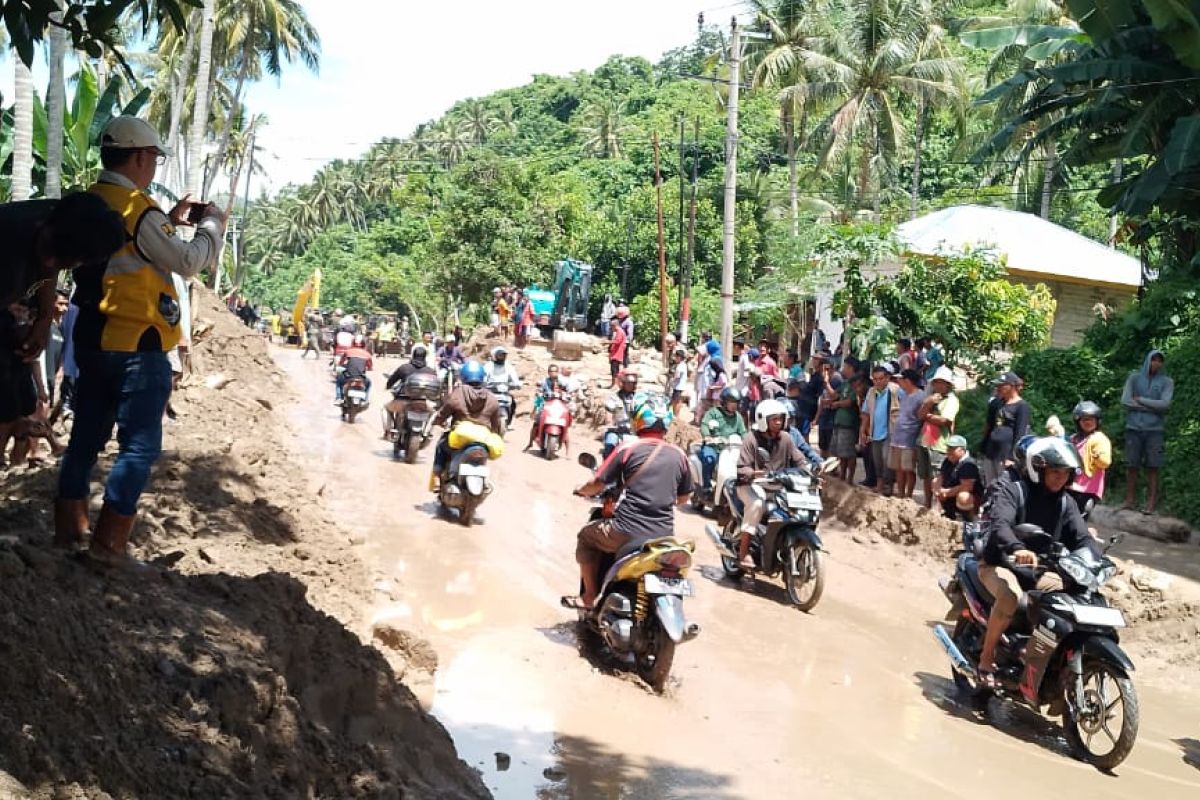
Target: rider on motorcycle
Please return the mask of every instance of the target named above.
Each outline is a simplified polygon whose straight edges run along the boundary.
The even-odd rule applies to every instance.
[[[559,368],[557,364],[551,363],[547,369],[547,376],[539,385],[534,395],[529,440],[525,447],[526,451],[532,449],[539,437],[541,422],[541,411],[547,398],[556,394],[562,395],[564,390],[559,378]]]
[[[403,408],[403,392],[405,383],[410,376],[420,373],[436,377],[436,371],[426,362],[427,352],[423,345],[417,345],[412,351],[409,362],[404,363],[399,367],[388,377],[386,387],[393,392],[393,402],[388,404],[388,431],[395,427],[395,415],[401,412]]]
[[[753,480],[770,472],[802,466],[804,458],[791,437],[784,433],[788,414],[787,407],[779,400],[763,400],[756,406],[753,434],[744,440],[737,464],[738,496],[743,505],[738,557],[742,570],[751,571],[756,567],[749,555],[749,545],[766,508],[767,497],[761,487],[754,485]],[[767,451],[767,460],[763,461],[759,453],[760,449]]]
[[[507,384],[511,392],[521,386],[521,382],[515,368],[506,364],[507,350],[501,346],[496,346],[491,352],[491,360],[484,365],[486,383],[489,387],[503,384]]]
[[[606,458],[619,444],[623,434],[629,432],[633,410],[640,397],[638,393],[638,372],[626,368],[618,374],[619,390],[611,393],[605,402],[605,407],[610,415],[610,428],[604,433],[602,455]]]
[[[702,474],[703,488],[707,490],[711,486],[714,471],[719,457],[719,449],[709,440],[724,439],[736,435],[744,439],[747,434],[747,428],[739,410],[742,395],[735,387],[727,387],[720,392],[718,405],[711,408],[705,413],[700,426],[704,441],[699,450]]]
[[[1043,437],[1029,445],[1019,479],[1003,482],[996,490],[985,522],[983,562],[979,569],[979,579],[994,598],[978,666],[981,682],[994,686],[995,651],[1017,608],[1024,588],[1010,566],[1034,568],[1047,553],[1034,553],[1026,547],[1016,529],[1021,524],[1036,525],[1072,551],[1087,547],[1099,558],[1101,551],[1095,539],[1090,535],[1075,503],[1066,492],[1080,467],[1078,456],[1071,444],[1057,437]],[[1060,591],[1064,587],[1061,578],[1052,570],[1033,580],[1027,576],[1026,582],[1039,591]]]
[[[362,347],[361,336],[356,338],[352,346],[343,353],[339,359],[335,385],[335,405],[341,404],[343,399],[344,387],[349,380],[356,378],[362,378],[365,383],[366,390],[369,396],[371,382],[367,372],[373,368],[373,360],[371,354]]]
[[[590,609],[600,589],[598,567],[603,553],[616,553],[633,540],[645,541],[674,535],[674,506],[686,503],[693,489],[686,455],[681,449],[666,442],[664,436],[673,418],[663,398],[640,397],[633,410],[631,424],[639,440],[620,446],[599,466],[592,481],[575,490],[576,496],[593,497],[603,492],[609,484],[618,484],[624,492],[612,518],[599,518],[587,524],[578,533],[576,555],[584,588],[580,604]]]
[[[462,421],[470,421],[486,427],[499,436],[503,433],[500,407],[494,395],[484,387],[485,377],[484,367],[475,360],[468,360],[460,370],[460,382],[449,395],[431,422],[434,427],[449,422],[437,445],[430,480],[430,491],[437,491],[442,472],[449,460],[450,450],[448,439],[450,431]]]
[[[444,370],[463,365],[465,360],[462,350],[457,346],[455,336],[452,334],[447,336],[442,346],[437,352],[437,362],[439,370]]]

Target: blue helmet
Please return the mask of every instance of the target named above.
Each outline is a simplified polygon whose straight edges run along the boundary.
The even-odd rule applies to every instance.
[[[461,368],[459,376],[461,381],[467,385],[476,386],[481,386],[485,381],[485,372],[483,366],[477,361],[472,359],[467,361]]]

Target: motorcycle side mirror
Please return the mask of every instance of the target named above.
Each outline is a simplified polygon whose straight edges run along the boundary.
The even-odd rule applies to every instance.
[[[1125,539],[1125,532],[1119,532],[1109,538],[1107,545],[1104,549],[1105,554],[1112,548],[1118,545]]]
[[[759,447],[757,450],[757,455],[760,461],[764,463],[764,464],[768,462],[770,458],[769,452],[764,448]]]
[[[589,470],[594,471],[598,465],[598,460],[592,453],[584,452],[579,455],[576,462]]]
[[[823,461],[821,465],[820,472],[823,474],[832,474],[837,470],[840,464],[840,460],[836,457],[831,457]]]
[[[1045,535],[1045,531],[1038,525],[1029,523],[1024,523],[1014,527],[1014,532],[1023,538],[1040,535]]]

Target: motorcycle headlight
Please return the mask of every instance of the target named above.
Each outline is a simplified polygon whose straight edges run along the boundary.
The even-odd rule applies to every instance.
[[[1096,584],[1096,577],[1092,571],[1080,560],[1073,556],[1066,556],[1059,560],[1059,566],[1061,570],[1077,584],[1088,589]]]

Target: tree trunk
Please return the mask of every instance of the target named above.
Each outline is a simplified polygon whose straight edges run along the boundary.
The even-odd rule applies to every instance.
[[[242,62],[237,79],[229,116],[220,139],[214,160],[214,168],[206,179],[204,184],[202,196],[207,197],[217,173],[223,164],[228,150],[234,122],[241,110],[241,101],[248,72],[249,59],[253,56],[253,49],[250,44],[252,40],[247,36],[247,43],[242,56]]]
[[[52,24],[49,30],[49,53],[48,64],[49,70],[47,100],[47,130],[45,196],[49,198],[60,198],[62,191],[62,169],[64,138],[65,84],[64,75],[64,64],[70,33]],[[56,0],[60,10],[52,15],[52,20],[61,21],[63,0]]]
[[[1109,234],[1109,246],[1114,246],[1119,227],[1119,220],[1114,209],[1110,213]],[[1113,183],[1119,183],[1123,177],[1123,159],[1117,158],[1113,164]]]
[[[927,110],[925,98],[919,97],[914,132],[914,154],[911,198],[910,219],[916,219],[918,215],[922,175],[922,149]]]
[[[792,231],[792,236],[796,238],[799,234],[799,209],[796,152],[796,136],[794,112],[794,106],[789,98],[785,103],[783,115],[783,124],[786,140],[789,177],[789,197]]]
[[[189,17],[188,33],[183,42],[183,52],[176,56],[174,67],[171,71],[171,104],[167,143],[174,151],[167,172],[170,188],[181,196],[185,188],[186,176],[185,150],[181,133],[184,103],[195,50],[197,24],[199,20],[199,12],[195,12]]]
[[[33,190],[32,180],[33,166],[33,105],[35,101],[31,71],[22,61],[16,51],[12,51],[10,55],[14,64],[14,75],[13,142],[11,188],[11,200],[22,201],[30,198]]]
[[[194,199],[200,200],[203,183],[204,160],[202,156],[203,145],[209,116],[209,98],[211,67],[211,57],[215,0],[204,0],[199,43],[197,69],[194,85],[195,100],[187,145],[188,155],[187,179],[185,185],[185,192],[192,195]]]
[[[1041,196],[1040,217],[1048,220],[1050,216],[1053,193],[1053,184],[1057,167],[1056,142],[1051,141],[1044,169]]]

